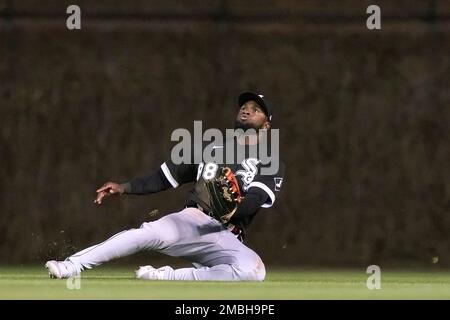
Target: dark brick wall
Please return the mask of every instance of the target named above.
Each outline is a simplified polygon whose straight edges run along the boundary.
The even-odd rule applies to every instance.
[[[263,210],[250,230],[249,243],[269,264],[324,265],[366,265],[370,263],[421,266],[431,265],[432,257],[439,257],[438,265],[449,266],[450,245],[449,122],[450,30],[445,23],[430,26],[419,19],[391,21],[381,31],[370,32],[365,28],[364,11],[361,23],[336,22],[322,28],[306,18],[304,23],[277,18],[269,24],[232,20],[213,20],[225,3],[228,14],[262,13],[262,9],[236,1],[195,2],[189,10],[177,2],[165,2],[167,7],[137,1],[118,11],[124,13],[173,12],[208,13],[214,16],[167,22],[162,19],[134,24],[133,19],[86,20],[82,31],[70,32],[64,28],[64,13],[60,21],[50,16],[48,21],[3,19],[0,30],[0,263],[39,262],[50,257],[59,258],[99,241],[125,228],[132,228],[149,219],[148,212],[157,208],[164,214],[179,209],[183,202],[187,187],[148,197],[123,197],[97,208],[92,202],[96,188],[106,180],[123,181],[156,168],[169,155],[171,130],[180,127],[191,127],[194,120],[204,120],[204,127],[224,128],[231,125],[236,109],[236,96],[241,90],[252,89],[264,92],[276,105],[275,126],[280,128],[282,157],[288,168],[282,196],[273,209]],[[348,0],[342,12],[332,5],[319,7],[308,0],[296,6],[294,1],[269,1],[265,12],[283,12],[305,14],[354,14],[361,5]],[[33,1],[13,2],[16,12],[56,13],[60,8],[48,1],[34,8]],[[94,14],[119,10],[105,1],[83,11]],[[438,12],[446,12],[445,2],[436,1]],[[420,13],[428,12],[429,6],[412,7]],[[0,0],[0,9],[8,6]]]

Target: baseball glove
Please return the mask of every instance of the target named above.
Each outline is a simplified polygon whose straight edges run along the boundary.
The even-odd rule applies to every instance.
[[[205,180],[206,187],[209,195],[210,204],[213,216],[222,223],[227,223],[236,211],[238,204],[242,201],[243,197],[240,190],[238,182],[231,169],[227,167],[225,167],[220,170],[218,175],[211,179]]]

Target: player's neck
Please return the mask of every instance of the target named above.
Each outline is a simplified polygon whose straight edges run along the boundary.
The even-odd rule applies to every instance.
[[[258,134],[254,134],[250,135],[242,134],[237,139],[237,143],[241,145],[255,145],[259,143],[259,136]]]

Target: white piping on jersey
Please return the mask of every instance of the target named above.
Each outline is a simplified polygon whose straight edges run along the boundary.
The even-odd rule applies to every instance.
[[[269,187],[263,183],[259,182],[253,182],[249,184],[248,189],[249,189],[252,187],[256,187],[261,189],[265,191],[268,195],[271,201],[268,204],[267,202],[262,205],[261,207],[266,208],[268,208],[272,206],[275,201],[275,195]]]
[[[161,165],[161,168],[164,174],[170,183],[173,187],[173,188],[177,188],[179,185],[179,184],[173,177],[170,172],[170,171],[165,162]]]

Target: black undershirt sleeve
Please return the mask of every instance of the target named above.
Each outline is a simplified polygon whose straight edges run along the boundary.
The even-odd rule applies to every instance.
[[[123,184],[125,188],[125,194],[129,194],[142,195],[154,193],[168,189],[172,186],[165,176],[161,168],[159,168],[157,172],[140,178],[135,178],[127,183]]]
[[[242,217],[255,214],[263,204],[267,201],[268,197],[267,193],[263,190],[259,188],[250,188],[248,193],[245,196],[245,197],[239,205],[236,211],[231,220],[242,218]]]

